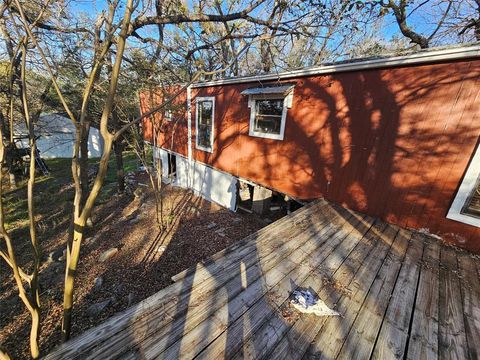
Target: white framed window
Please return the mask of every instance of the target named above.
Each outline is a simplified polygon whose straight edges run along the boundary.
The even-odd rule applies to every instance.
[[[164,113],[164,120],[168,121],[172,121],[173,117],[173,115],[172,110],[165,110]]]
[[[447,218],[471,225],[480,227],[480,147],[478,147],[472,159],[462,182],[447,215]]]
[[[250,114],[249,135],[251,136],[279,140],[283,140],[284,136],[287,113],[292,104],[293,96],[293,89],[294,85],[290,84],[284,85],[248,89],[242,92],[243,95],[249,95],[248,103],[250,108]]]
[[[215,97],[197,97],[196,100],[196,148],[208,152],[213,152],[214,130]]]

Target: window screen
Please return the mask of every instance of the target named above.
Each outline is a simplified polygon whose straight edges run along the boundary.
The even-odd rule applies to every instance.
[[[212,145],[213,136],[212,138],[213,122],[213,102],[210,100],[202,100],[197,103],[198,109],[198,113],[197,124],[198,128],[197,139],[197,145],[207,149],[211,149],[213,144]]]
[[[476,216],[480,216],[480,183],[478,180],[477,183],[470,196],[467,200],[463,209],[462,213],[463,213]]]
[[[256,132],[260,132],[268,134],[280,134],[281,125],[282,119],[283,105],[284,99],[270,99],[266,100],[255,100],[255,116],[254,129]]]

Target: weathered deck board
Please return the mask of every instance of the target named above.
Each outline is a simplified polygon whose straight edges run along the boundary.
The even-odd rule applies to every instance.
[[[321,265],[327,263],[334,253],[336,255],[339,248],[352,248],[361,236],[358,232],[359,225],[355,223],[356,229],[335,238],[310,256],[307,261],[296,268],[285,277],[278,285],[268,290],[268,300],[273,304],[279,306],[288,296],[294,284],[304,282],[304,279]],[[236,321],[231,326],[228,337],[223,333],[210,345],[200,354],[200,358],[215,358],[224,352],[227,357],[232,355],[242,347],[247,334],[250,334],[258,328],[266,317],[257,317],[254,312],[264,312],[264,315],[271,315],[275,313],[275,309],[263,302],[257,302],[250,308]],[[364,227],[366,232],[371,223],[367,220]]]
[[[415,302],[415,298],[420,269],[420,262],[423,252],[423,236],[415,234],[412,238],[411,244],[407,250],[406,256],[396,283],[395,288],[390,300],[388,308],[373,351],[372,358],[377,359],[400,359],[404,356],[406,344],[408,339],[411,316]]]
[[[436,359],[438,356],[438,342],[439,290],[439,268],[440,246],[436,241],[431,241],[426,243],[422,261],[422,265],[413,320],[410,340],[407,354],[407,358],[412,360],[421,359]]]
[[[467,337],[468,349],[468,354],[471,359],[476,359],[480,358],[480,351],[478,344],[480,340],[480,285],[478,269],[474,261],[470,255],[465,253],[457,255],[460,273],[464,274],[461,287],[462,291],[463,306],[465,325],[465,329]]]
[[[290,324],[282,319],[279,318],[278,313],[269,309],[263,319],[256,320],[258,326],[249,333],[249,337],[244,337],[241,346],[241,351],[236,354],[236,358],[246,357],[251,358],[255,358],[267,356],[276,342],[282,338],[282,335],[288,331]],[[318,293],[324,280],[330,278],[333,274],[338,272],[339,269],[353,249],[358,247],[362,242],[366,242],[365,237],[370,232],[372,223],[368,222],[361,232],[348,237],[345,242],[341,244],[342,251],[337,251],[323,262],[322,267],[314,270],[305,281],[297,285],[304,287],[311,288]],[[289,294],[285,293],[281,298],[273,297],[279,301],[274,304],[280,307],[285,306],[288,299]]]
[[[276,346],[272,353],[270,354],[270,358],[275,359],[281,359],[294,358],[304,353],[317,334],[324,324],[326,319],[319,319],[315,316],[306,315],[302,314],[300,317]],[[325,299],[329,306],[333,306],[336,299],[335,295],[338,292],[334,291],[327,292],[326,288],[322,291],[320,291],[320,297]],[[317,287],[322,285],[321,281],[310,283],[306,283],[306,285],[315,289]],[[339,285],[341,280],[336,271],[333,275],[333,280],[337,282],[335,283]],[[343,280],[346,281],[345,274],[343,274]],[[349,275],[353,275],[351,271]]]
[[[402,229],[322,200],[309,205],[216,254],[208,260],[175,276],[174,284],[95,328],[61,346],[45,358],[50,359],[82,359],[223,358],[254,358],[295,359],[309,357],[330,359],[409,358],[476,358],[480,353],[478,342],[480,334],[480,259],[463,251],[445,246],[425,235]],[[329,306],[338,310],[343,317],[329,317],[292,313],[288,306],[290,292],[297,287],[312,288]]]
[[[168,338],[172,340],[176,334],[176,339],[184,338],[169,346],[166,350],[161,338],[156,335],[149,340],[145,356],[154,358],[161,354],[165,358],[175,358],[181,353],[187,358],[193,357],[218,336],[222,333],[222,329],[229,326],[233,321],[244,313],[246,308],[261,299],[265,293],[276,286],[288,275],[293,271],[299,269],[309,269],[307,260],[315,255],[320,256],[326,249],[321,247],[327,240],[335,241],[332,237],[340,238],[347,235],[337,227],[327,227],[327,231],[318,233],[318,242],[310,241],[298,248],[281,262],[265,273],[266,266],[257,269],[258,280],[253,281],[252,277],[246,277],[245,287],[240,294],[234,293],[228,287],[217,296],[213,296],[209,298],[210,307],[205,309],[206,315],[202,318],[203,322],[195,322],[195,328],[183,326],[183,332],[169,330]],[[193,322],[188,316],[184,322],[188,324]],[[225,304],[221,307],[216,309],[215,304]],[[312,237],[312,234],[304,234],[305,237]],[[221,326],[212,326],[212,321]],[[239,288],[238,284],[233,284],[235,288]],[[196,311],[195,314],[201,313],[201,311]]]
[[[450,248],[442,248],[440,256],[441,262],[440,270],[439,327],[439,359],[467,359],[467,344],[463,314],[463,306],[462,302],[456,255],[454,249]]]
[[[339,300],[338,310],[343,317],[333,317],[325,318],[325,324],[321,329],[316,338],[314,343],[309,350],[309,354],[313,354],[313,358],[329,359],[336,358],[342,346],[361,305],[391,246],[392,242],[399,230],[389,225],[382,230],[384,231],[379,231],[372,248],[367,250],[367,255],[366,260],[362,261],[361,266],[346,288],[351,291],[350,296],[342,296]]]
[[[354,357],[365,359],[370,357],[390,299],[390,296],[393,291],[398,274],[408,246],[411,235],[406,231],[400,230],[397,234],[390,250],[385,259],[379,272],[374,280],[367,296],[359,311],[351,330],[347,336],[338,358],[347,359]]]

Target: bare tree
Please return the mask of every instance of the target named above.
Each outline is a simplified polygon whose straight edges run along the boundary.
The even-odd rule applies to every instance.
[[[401,33],[414,44],[418,45],[422,49],[430,47],[430,43],[442,26],[451,9],[453,1],[451,0],[447,0],[445,8],[441,8],[441,13],[440,17],[434,19],[434,27],[429,35],[424,35],[414,29],[408,22],[408,18],[412,16],[413,13],[422,11],[427,6],[432,5],[432,1],[428,0],[422,1],[417,4],[413,1],[409,0],[393,0],[383,1],[383,0],[379,2],[385,11],[383,14],[388,13],[388,10],[392,12]]]
[[[31,319],[30,336],[30,350],[32,358],[38,358],[40,354],[40,348],[38,342],[41,322],[40,315],[40,293],[38,276],[41,260],[41,247],[37,235],[37,229],[34,197],[36,174],[36,164],[37,152],[34,126],[40,115],[50,87],[49,82],[39,97],[32,96],[27,83],[27,77],[33,73],[27,69],[27,56],[30,51],[31,40],[28,34],[21,32],[19,25],[12,16],[7,29],[6,17],[2,16],[0,21],[2,33],[9,59],[7,75],[8,79],[8,88],[6,95],[9,106],[8,121],[0,111],[0,167],[2,171],[0,171],[0,231],[6,246],[6,251],[0,249],[0,255],[11,268],[20,298],[30,314]],[[5,227],[5,214],[3,194],[3,168],[7,166],[10,170],[13,155],[17,150],[14,143],[16,124],[23,120],[27,132],[29,151],[27,194],[29,229],[29,236],[32,249],[31,264],[29,273],[19,264],[15,251],[15,242],[20,239],[13,239],[11,232]],[[49,4],[31,7],[36,14],[30,18],[30,26],[35,27],[43,21],[48,5]],[[10,7],[10,2],[3,2],[0,13],[5,14]],[[38,102],[32,106],[32,99]],[[18,103],[18,111],[15,110]]]
[[[223,3],[216,0],[184,3],[175,0],[148,2],[136,0],[107,0],[105,9],[87,26],[79,26],[76,21],[66,24],[37,15],[28,2],[17,0],[4,0],[0,8],[0,30],[6,41],[10,64],[8,84],[9,103],[18,102],[29,133],[30,153],[28,196],[31,241],[33,250],[34,268],[31,275],[22,270],[15,260],[15,253],[3,220],[3,204],[0,198],[0,231],[6,241],[7,251],[0,254],[12,268],[20,296],[31,314],[33,323],[31,337],[32,356],[38,356],[39,302],[37,278],[40,258],[40,247],[36,238],[34,197],[35,169],[33,161],[35,148],[34,127],[36,112],[31,111],[28,89],[25,84],[28,73],[26,65],[27,55],[34,54],[40,60],[60,103],[75,127],[75,137],[72,167],[75,195],[72,206],[72,225],[67,244],[63,308],[62,339],[70,338],[76,276],[85,229],[104,181],[112,151],[116,156],[119,191],[123,188],[122,150],[124,142],[128,140],[134,147],[149,171],[136,126],[146,117],[170,108],[175,98],[194,80],[259,71],[274,71],[282,67],[310,65],[330,57],[335,58],[345,54],[355,43],[346,37],[350,32],[368,27],[374,16],[373,10],[378,4],[363,5],[356,1],[333,0],[328,2],[289,3],[277,0],[246,0]],[[127,116],[117,98],[125,80],[136,72],[142,85],[184,83],[175,93],[169,94],[146,114],[133,118],[129,111]],[[408,20],[410,15],[417,10],[406,0],[389,0],[380,4],[385,12],[392,12],[402,34],[420,47],[427,47],[448,18],[450,7],[442,8],[443,15],[435,18],[435,25],[429,36],[418,33]],[[74,59],[80,42],[86,58],[79,62],[82,79],[75,94],[80,99],[73,99],[66,94],[65,85],[61,84],[62,71],[59,64],[49,52],[49,43],[56,36],[58,49],[64,51],[72,43],[69,56]],[[88,134],[93,121],[99,126],[104,145],[98,171],[92,185],[88,180]],[[7,114],[0,113],[0,160],[4,165],[8,160],[8,150],[14,116],[10,108]],[[150,173],[150,180],[161,208],[161,170],[157,163],[157,174]],[[3,20],[7,17],[19,28],[12,35]],[[50,11],[53,0],[47,0],[41,8]],[[476,22],[464,24],[465,29],[475,28]],[[154,35],[146,30],[147,26],[155,29]],[[130,131],[138,137],[125,137]],[[298,54],[291,54],[293,49],[298,50]],[[9,41],[14,35],[17,41]]]
[[[27,274],[18,264],[15,253],[12,238],[5,226],[5,221],[3,199],[3,171],[0,171],[0,232],[6,244],[7,249],[6,253],[0,250],[0,255],[12,269],[14,279],[18,288],[19,296],[22,301],[29,312],[31,317],[30,344],[31,357],[38,358],[40,354],[40,350],[38,342],[40,327],[40,296],[38,278],[38,274],[41,258],[41,251],[37,236],[35,216],[34,196],[34,192],[36,168],[35,164],[36,150],[34,127],[28,103],[28,97],[26,79],[26,62],[28,43],[28,36],[25,36],[20,44],[18,44],[18,50],[21,56],[21,70],[19,88],[24,116],[28,133],[30,152],[30,156],[27,199],[28,203],[28,212],[30,235],[30,239],[32,247],[33,261],[33,269],[31,274]],[[6,146],[4,140],[3,128],[0,126],[0,169],[6,164]],[[13,116],[10,119],[10,128],[13,129]]]
[[[74,146],[74,152],[72,169],[75,186],[75,192],[72,237],[68,243],[66,260],[67,264],[65,281],[64,298],[64,313],[62,327],[62,336],[64,340],[69,339],[71,326],[75,275],[80,255],[81,244],[84,237],[86,222],[90,215],[105,178],[113,143],[131,126],[139,120],[133,122],[115,131],[111,131],[111,122],[119,78],[122,69],[122,65],[127,39],[132,33],[147,25],[175,24],[197,22],[216,22],[229,21],[249,17],[249,13],[259,6],[263,1],[254,2],[244,10],[231,14],[222,15],[192,14],[179,14],[148,17],[141,14],[136,18],[132,20],[132,16],[139,3],[129,0],[125,3],[125,12],[116,25],[114,20],[120,4],[118,0],[109,1],[109,12],[106,18],[99,17],[97,24],[101,24],[105,36],[99,48],[94,49],[96,56],[84,92],[81,111],[78,117],[72,112],[55,79],[55,74],[39,42],[31,29],[23,7],[19,0],[15,0],[15,9],[19,15],[26,33],[31,39],[53,79],[53,84],[67,113],[76,127],[76,140]],[[104,142],[104,149],[99,165],[99,169],[93,184],[87,195],[82,188],[79,178],[83,164],[78,161],[80,148],[85,131],[88,102],[98,75],[105,62],[113,44],[115,44],[115,57],[110,74],[108,91],[106,95],[100,122],[100,132]]]
[[[456,17],[452,17],[448,19],[452,23],[453,27],[459,27],[460,31],[458,33],[460,37],[464,35],[471,31],[473,32],[473,39],[476,41],[480,41],[480,0],[471,0],[469,1],[462,1],[456,2],[455,11]],[[465,7],[468,10],[464,13],[465,9]]]

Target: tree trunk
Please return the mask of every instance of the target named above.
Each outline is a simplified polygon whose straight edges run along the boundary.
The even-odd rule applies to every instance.
[[[89,138],[90,122],[86,121],[84,126],[82,130],[80,145],[80,157],[79,161],[80,165],[80,178],[82,195],[81,198],[81,209],[84,205],[89,191],[89,178],[88,174],[89,170],[88,155],[88,142]]]
[[[263,72],[267,73],[271,71],[272,65],[272,61],[270,52],[269,41],[265,40],[261,40],[260,45],[260,51],[262,64],[262,68]]]
[[[119,138],[113,143],[114,148],[116,163],[116,173],[117,177],[118,193],[123,193],[125,190],[124,166],[123,163],[123,143],[121,138]]]
[[[407,24],[407,8],[410,2],[404,1],[400,1],[398,6],[393,0],[389,0],[388,7],[392,9],[398,25],[401,32],[405,37],[409,39],[414,43],[420,46],[420,48],[425,49],[429,47],[429,39],[416,32],[411,28]]]
[[[73,234],[73,239],[71,242],[71,248],[69,252],[67,250],[67,263],[65,277],[62,328],[62,341],[65,342],[70,338],[71,331],[74,291],[74,287],[76,272],[80,256],[81,243],[84,237],[86,221],[90,216],[93,206],[102,186],[107,172],[110,155],[112,148],[112,136],[104,137],[104,151],[100,161],[98,173],[91,191],[85,203],[85,205],[79,218],[75,219]]]
[[[123,164],[123,137],[121,136],[113,142],[113,146],[115,155],[116,163],[116,171],[117,179],[118,193],[123,193],[125,190],[124,167]],[[112,110],[112,125],[117,132],[121,126],[120,120],[117,113],[115,105]]]
[[[0,124],[3,136],[3,142],[5,145],[4,149],[5,151],[5,161],[9,177],[9,182],[12,187],[16,188],[17,184],[16,170],[14,164],[15,146],[10,143],[10,128],[5,121],[5,118],[2,111],[0,111]]]
[[[38,341],[39,337],[40,327],[40,309],[36,307],[34,307],[31,312],[32,322],[31,328],[30,331],[30,349],[32,358],[35,359],[39,358],[40,354],[40,350]]]

